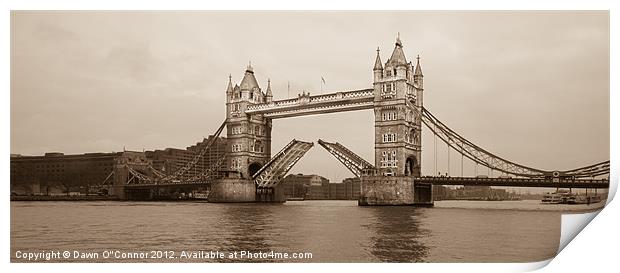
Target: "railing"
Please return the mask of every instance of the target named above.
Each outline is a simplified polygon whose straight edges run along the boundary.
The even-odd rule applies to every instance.
[[[294,139],[288,144],[267,163],[252,176],[252,177],[259,188],[271,188],[276,186],[282,178],[301,158],[314,144],[310,142],[302,142]]]
[[[334,156],[338,160],[357,177],[361,176],[364,169],[371,169],[375,167],[373,165],[339,143],[332,143],[324,141],[319,138],[318,143]]]
[[[456,177],[434,176],[424,176],[415,178],[414,181],[422,183],[428,183],[438,185],[468,185],[491,186],[533,187],[542,187],[577,188],[609,188],[609,179],[573,179],[551,178],[524,178],[508,177],[504,178],[474,177]]]
[[[309,94],[305,94],[301,95],[297,98],[288,99],[275,101],[268,103],[248,105],[246,112],[250,112],[273,110],[288,107],[298,106],[308,104],[316,104],[328,102],[335,102],[343,100],[362,98],[374,97],[374,89],[361,89],[363,90],[358,90],[339,92],[334,93],[310,96]]]

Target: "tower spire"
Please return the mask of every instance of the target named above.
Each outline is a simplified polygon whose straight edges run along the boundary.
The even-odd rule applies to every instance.
[[[387,67],[394,67],[403,65],[407,65],[407,61],[403,50],[403,46],[402,42],[400,38],[400,34],[398,33],[396,40],[395,46],[391,56],[386,63],[386,69],[388,69]]]
[[[249,61],[246,71],[247,72],[253,73],[253,69],[251,61]]]
[[[416,66],[414,75],[418,76],[422,76],[423,75],[420,63],[420,58],[419,53],[416,58]]]
[[[380,54],[380,50],[378,46],[377,49],[376,60],[375,62],[373,71],[374,70],[383,70],[382,61],[381,63]]]
[[[229,80],[227,90],[226,92],[228,93],[232,93],[233,91],[232,80],[232,76],[230,73],[228,79],[229,77]]]
[[[268,96],[272,96],[272,91],[270,82],[271,82],[269,78],[268,79],[268,84],[266,92],[267,97]]]
[[[265,102],[271,102],[273,98],[273,96],[271,86],[271,82],[269,77],[268,79],[268,84],[265,97]]]

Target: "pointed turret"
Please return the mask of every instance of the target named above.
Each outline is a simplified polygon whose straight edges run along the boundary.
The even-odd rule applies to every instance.
[[[234,90],[232,84],[232,77],[229,73],[229,80],[228,85],[226,91],[226,101],[227,103],[234,99]]]
[[[242,90],[252,90],[255,88],[259,88],[259,86],[256,79],[254,75],[253,68],[250,61],[247,67],[245,74],[240,84],[241,91]]]
[[[417,59],[414,76],[414,86],[416,87],[417,91],[417,98],[418,96],[417,104],[418,106],[422,106],[422,95],[424,88],[423,75],[420,63],[420,59],[419,55],[415,58]]]
[[[383,68],[382,63],[380,57],[380,51],[378,47],[377,50],[376,58],[373,70],[374,82],[376,82],[380,81],[383,77]]]
[[[407,61],[405,55],[403,51],[403,45],[400,39],[400,35],[398,34],[395,44],[395,47],[393,52],[390,58],[386,64],[386,65],[393,66],[406,65]]]
[[[380,58],[380,51],[379,46],[376,51],[377,51],[375,64],[374,65],[374,69],[372,70],[383,70],[382,62]]]
[[[268,79],[268,84],[265,97],[265,102],[269,103],[270,102],[272,101],[273,97],[272,91],[271,88],[270,79]]]
[[[415,71],[414,75],[417,76],[423,76],[423,75],[420,63],[420,58],[419,53],[416,58],[417,60],[416,64]]]
[[[232,94],[233,90],[232,81],[232,77],[229,73],[229,80],[226,92],[228,94]]]

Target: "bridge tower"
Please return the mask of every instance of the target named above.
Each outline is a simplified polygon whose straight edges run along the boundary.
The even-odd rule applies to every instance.
[[[230,75],[226,95],[226,117],[227,139],[226,163],[229,174],[225,177],[212,182],[210,194],[208,198],[209,202],[255,202],[258,196],[256,185],[251,176],[271,159],[271,139],[272,121],[261,114],[246,114],[248,107],[252,105],[270,103],[273,98],[269,80],[266,93],[262,91],[254,75],[254,71],[250,62],[245,71],[244,76],[239,84],[234,84]]]
[[[373,71],[375,130],[375,162],[376,172],[361,177],[361,189],[359,205],[432,205],[432,185],[414,184],[414,178],[421,176],[421,119],[420,115],[423,104],[423,78],[419,56],[414,67],[412,63],[407,61],[403,49],[403,42],[397,37],[392,54],[385,64],[381,63],[380,53],[378,48]]]
[[[416,113],[420,112],[422,105],[422,73],[418,56],[415,69],[411,62],[407,62],[400,37],[398,37],[392,54],[383,67],[378,48],[375,64],[373,69],[374,81],[375,143],[375,165],[379,170],[380,174],[388,176],[412,176],[419,177],[421,172],[421,119]]]
[[[228,170],[240,172],[241,178],[249,178],[265,164],[271,157],[271,137],[272,121],[260,115],[248,115],[245,112],[249,105],[260,104],[271,102],[272,96],[270,81],[269,80],[265,95],[261,89],[254,75],[254,72],[250,62],[247,68],[240,84],[233,85],[230,75],[226,95],[226,106],[227,110],[226,126],[227,128]]]

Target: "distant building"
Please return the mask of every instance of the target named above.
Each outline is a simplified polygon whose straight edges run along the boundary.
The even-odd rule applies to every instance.
[[[433,187],[433,195],[435,200],[505,200],[511,198],[511,194],[504,189],[496,189],[489,186],[465,186],[456,188],[452,188],[445,186],[437,185]]]
[[[145,154],[148,159],[152,160],[154,168],[167,174],[172,174],[181,168],[185,166],[194,159],[197,154],[201,152],[213,136],[209,136],[209,138],[204,138],[203,141],[199,142],[192,146],[190,146],[185,149],[167,148],[163,150],[146,151]],[[188,178],[200,174],[209,168],[225,155],[226,149],[226,138],[219,137],[216,141],[205,153],[203,157],[199,159],[194,168],[183,175],[183,178]],[[226,161],[222,161],[219,170],[223,171],[227,170]]]
[[[329,183],[329,199],[336,200],[355,200],[359,199],[360,193],[360,178],[347,178],[342,181],[342,183]]]
[[[214,136],[210,137],[184,149],[167,148],[163,150],[140,152],[129,151],[106,153],[91,153],[68,155],[57,152],[49,152],[42,156],[26,156],[18,154],[11,154],[10,160],[11,184],[11,193],[17,195],[43,195],[87,193],[92,193],[93,187],[101,185],[104,181],[115,178],[112,172],[119,157],[131,158],[130,162],[138,161],[142,163],[152,164],[153,168],[168,174],[172,174],[192,161]],[[183,175],[184,179],[200,174],[217,162],[226,154],[226,138],[219,137],[198,161],[195,167]],[[226,160],[221,160],[221,165],[218,170],[222,171],[227,169]],[[216,176],[221,173],[215,172]]]
[[[433,189],[433,196],[434,200],[441,200],[448,199],[449,197],[450,188],[447,187],[442,185],[436,185],[432,187]]]
[[[344,179],[342,183],[330,183],[329,180],[321,176],[317,175],[290,174],[281,181],[280,186],[286,198],[302,198],[306,200],[355,200],[359,199],[360,191],[360,178],[350,178]]]
[[[290,174],[281,181],[280,186],[286,198],[302,198],[310,200],[320,200],[329,198],[329,180],[321,176],[317,175]]]
[[[343,184],[345,185],[345,199],[352,200],[358,200],[360,196],[361,189],[360,188],[360,178],[355,177],[357,178],[348,178],[343,180]]]
[[[66,194],[79,192],[83,194],[92,193],[91,188],[100,184],[105,180],[110,178],[118,158],[123,157],[131,157],[144,162],[148,162],[143,153],[137,152],[126,151],[124,152],[100,153],[91,153],[68,155],[56,152],[49,152],[42,156],[37,156],[11,155],[10,166],[10,175],[11,194],[22,195],[45,195]]]
[[[329,199],[344,200],[345,198],[345,190],[344,183],[330,183],[329,186]]]

